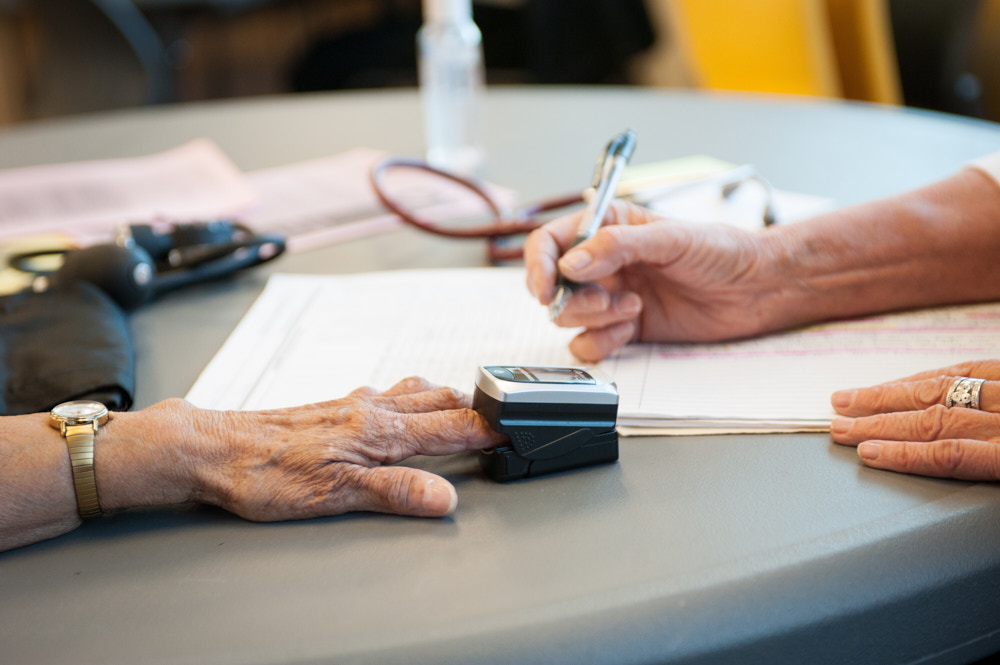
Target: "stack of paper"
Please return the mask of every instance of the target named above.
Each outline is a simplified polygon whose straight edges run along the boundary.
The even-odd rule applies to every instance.
[[[188,399],[205,408],[261,409],[334,399],[363,384],[385,389],[406,376],[417,375],[471,392],[478,364],[538,364],[579,365],[566,348],[575,331],[557,328],[548,321],[546,311],[526,293],[522,268],[483,268],[477,269],[385,272],[344,276],[274,275],[268,286],[190,391]],[[834,390],[868,385],[967,360],[1000,356],[1000,305],[991,304],[867,318],[818,326],[747,341],[719,344],[631,345],[601,366],[614,377],[620,392],[619,423],[625,433],[673,433],[826,430],[833,415],[828,399]]]

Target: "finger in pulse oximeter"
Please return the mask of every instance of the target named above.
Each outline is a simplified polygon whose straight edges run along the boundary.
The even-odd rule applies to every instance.
[[[618,460],[618,437],[615,428],[618,405],[617,387],[609,377],[599,370],[576,367],[489,365],[478,367],[473,406],[494,430],[509,436],[510,444],[480,453],[480,461],[485,474],[499,482]]]

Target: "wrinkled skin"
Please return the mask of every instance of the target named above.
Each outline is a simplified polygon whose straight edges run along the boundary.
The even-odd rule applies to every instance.
[[[441,516],[453,512],[457,499],[453,486],[442,478],[423,470],[393,465],[415,455],[444,455],[497,445],[504,437],[491,431],[480,416],[471,410],[471,398],[456,390],[433,386],[422,379],[410,378],[381,393],[369,388],[359,388],[343,399],[313,405],[269,411],[212,414],[208,425],[219,432],[239,433],[217,449],[210,460],[199,466],[198,476],[203,479],[199,500],[211,502],[246,518],[259,521],[283,520],[364,510],[423,516]],[[249,446],[244,438],[250,432],[256,438]]]
[[[1000,299],[1000,189],[996,180],[981,170],[968,167],[942,181],[888,198],[834,211],[805,221],[749,232],[726,226],[669,220],[620,200],[613,203],[595,235],[573,247],[579,214],[556,219],[531,233],[524,247],[528,290],[544,305],[553,299],[557,272],[579,284],[555,324],[585,329],[571,341],[570,352],[584,361],[598,361],[629,342],[701,342],[743,338],[810,323],[897,310]],[[989,360],[927,372],[902,381],[863,389],[838,391],[831,400],[840,417],[831,424],[835,442],[857,446],[860,459],[869,466],[911,473],[979,480],[1000,480],[1000,361]],[[982,389],[980,410],[944,406],[948,388],[958,375],[988,379]]]
[[[164,505],[195,501],[219,506],[249,520],[268,521],[298,519],[357,511],[374,511],[416,516],[445,516],[456,510],[457,494],[450,482],[430,472],[395,464],[415,455],[443,455],[495,446],[507,438],[492,431],[471,406],[471,397],[453,389],[434,386],[420,378],[407,378],[384,392],[362,387],[340,400],[266,411],[215,411],[200,409],[181,399],[169,399],[136,412],[118,413],[98,432],[95,448],[95,472],[101,508],[106,512],[141,505]],[[65,440],[47,424],[47,413],[0,418],[0,551],[68,533],[80,524]]]
[[[895,381],[861,389],[837,391],[831,400],[840,417],[832,421],[831,432],[836,443],[857,446],[861,460],[870,467],[915,474],[983,481],[1000,481],[1000,361],[988,360],[967,363],[921,373]],[[986,378],[980,393],[980,409],[944,406],[947,393],[957,377]]]

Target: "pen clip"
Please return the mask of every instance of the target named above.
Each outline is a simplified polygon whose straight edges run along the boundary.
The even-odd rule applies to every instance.
[[[597,161],[592,179],[591,189],[597,190],[600,186],[610,175],[610,167],[616,158],[621,157],[627,162],[631,157],[635,148],[636,140],[634,130],[629,129],[616,136],[610,141]]]

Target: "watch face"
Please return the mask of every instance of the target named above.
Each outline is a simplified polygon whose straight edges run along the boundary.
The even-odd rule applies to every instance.
[[[102,403],[91,401],[72,401],[60,404],[53,408],[52,413],[57,416],[65,419],[69,422],[78,422],[91,420],[102,416],[107,413],[107,409]]]

